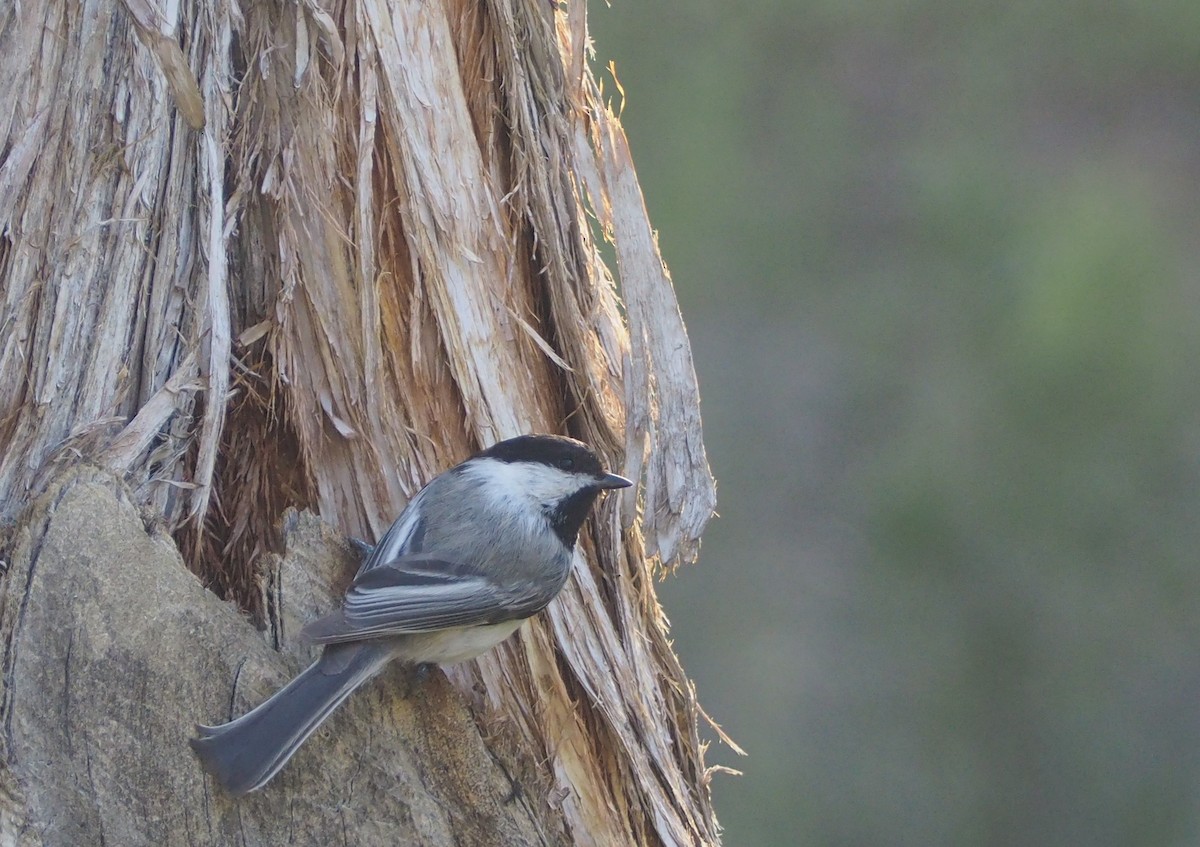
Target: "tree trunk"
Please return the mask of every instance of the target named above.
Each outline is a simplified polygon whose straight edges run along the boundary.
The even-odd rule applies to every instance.
[[[50,0],[0,7],[0,90],[20,93],[0,119],[0,516],[7,530],[0,616],[4,653],[0,839],[5,843],[699,844],[717,842],[692,688],[668,643],[652,572],[692,558],[714,502],[686,333],[647,218],[624,136],[586,64],[586,8],[583,0],[385,0],[162,4],[155,0],[104,0],[82,5]],[[340,538],[378,536],[423,482],[480,446],[527,431],[566,432],[590,443],[640,485],[623,499],[610,496],[581,537],[581,556],[563,595],[492,654],[420,681],[398,667],[357,694],[265,790],[237,803],[204,778],[184,743],[194,721],[216,722],[246,710],[302,665],[306,649],[292,639],[302,621],[330,610],[353,569]],[[613,246],[621,293],[603,263],[590,218]]]

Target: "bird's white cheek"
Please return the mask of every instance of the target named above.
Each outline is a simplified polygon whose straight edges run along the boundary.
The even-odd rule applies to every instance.
[[[497,503],[510,508],[530,504],[540,507],[554,504],[580,487],[578,480],[560,470],[541,465],[520,462],[506,463],[490,460],[485,460],[472,469],[481,491],[494,498]]]

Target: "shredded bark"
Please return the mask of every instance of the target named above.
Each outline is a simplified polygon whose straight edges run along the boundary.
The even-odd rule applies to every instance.
[[[22,93],[0,118],[0,518],[12,519],[56,463],[85,457],[124,474],[144,508],[172,530],[190,566],[212,589],[263,618],[262,562],[287,507],[309,507],[350,535],[369,538],[382,532],[420,485],[479,446],[528,431],[567,432],[596,446],[617,470],[640,479],[638,488],[605,504],[586,533],[575,575],[549,612],[489,656],[451,671],[484,724],[515,728],[547,770],[569,832],[577,844],[717,843],[693,688],[672,650],[651,573],[693,559],[716,497],[703,446],[696,382],[685,328],[647,216],[625,135],[591,74],[584,0],[558,7],[540,0],[308,0],[237,5],[229,0],[181,4],[107,0],[84,8],[59,2],[15,4],[0,12],[0,90]],[[588,216],[613,244],[618,266],[606,268]]]

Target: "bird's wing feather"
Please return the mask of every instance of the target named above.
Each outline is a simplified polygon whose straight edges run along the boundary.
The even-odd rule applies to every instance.
[[[489,624],[526,617],[539,610],[549,600],[544,589],[533,582],[515,586],[499,584],[477,568],[426,554],[409,554],[361,572],[350,587],[341,610],[309,624],[303,630],[303,636],[314,643],[333,643],[429,631],[453,627]]]

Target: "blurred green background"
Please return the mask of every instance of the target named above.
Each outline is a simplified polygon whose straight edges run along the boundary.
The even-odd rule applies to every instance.
[[[1187,845],[1200,843],[1200,513],[1200,194],[1200,3],[909,2],[615,2],[589,8],[601,68],[613,59],[627,95],[624,117],[650,210],[692,334],[721,515],[706,534],[701,560],[660,587],[678,646],[706,708],[751,754],[745,760],[714,744],[708,760],[744,769],[745,777],[716,777],[716,801],[728,845]]]

